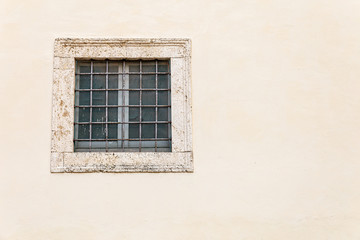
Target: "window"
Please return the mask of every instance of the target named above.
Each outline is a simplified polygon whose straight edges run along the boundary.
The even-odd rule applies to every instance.
[[[191,111],[191,77],[190,73],[191,43],[189,39],[77,39],[63,38],[55,40],[54,54],[52,133],[51,156],[51,172],[193,172]]]
[[[75,118],[74,147],[75,151],[138,152],[171,152],[171,116],[170,71],[169,60],[146,60],[92,61],[76,61],[75,102]]]

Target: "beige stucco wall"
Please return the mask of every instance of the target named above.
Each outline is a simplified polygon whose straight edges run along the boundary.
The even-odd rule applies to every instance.
[[[360,68],[360,0],[305,0],[289,1],[285,0],[181,1],[168,0],[156,1],[134,0],[38,1],[0,0],[0,154],[0,239],[5,240],[126,239],[248,239],[286,239],[343,240],[360,239]],[[55,37],[190,37],[193,44],[192,72],[193,88],[193,124],[195,173],[188,174],[51,174],[49,170],[53,44]]]

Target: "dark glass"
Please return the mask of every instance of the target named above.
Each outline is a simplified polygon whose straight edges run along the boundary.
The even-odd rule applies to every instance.
[[[140,91],[129,91],[129,105],[139,105],[140,103]]]
[[[142,88],[156,88],[156,75],[152,75],[153,74],[149,75],[142,75]]]
[[[140,88],[140,75],[135,75],[136,74],[132,75],[129,75],[129,88],[132,89],[136,88]]]
[[[168,121],[168,109],[167,107],[165,108],[158,108],[158,121]]]
[[[79,117],[78,121],[81,122],[89,122],[90,118],[90,108],[79,108]]]
[[[117,89],[118,87],[118,75],[108,75],[108,88],[111,89]]]
[[[90,89],[90,82],[91,76],[89,75],[79,75],[79,81],[80,79],[79,85],[79,89]]]
[[[142,124],[141,127],[141,137],[144,138],[155,138],[155,124]]]
[[[168,69],[169,61],[158,61],[158,72],[166,72],[170,71]]]
[[[143,91],[142,94],[142,105],[155,105],[156,103],[156,92],[154,91]]]
[[[142,121],[155,121],[155,108],[151,107],[144,107],[146,108],[142,108]]]
[[[140,72],[140,65],[139,61],[126,61],[126,63],[129,67],[129,72]]]
[[[118,128],[118,124],[108,124],[108,138],[111,139],[117,139]]]
[[[92,139],[105,139],[106,135],[105,137],[106,129],[106,124],[92,124]]]
[[[158,75],[158,88],[161,89],[168,89],[168,75]]]
[[[117,122],[118,120],[118,108],[117,108],[111,107],[113,108],[108,108],[108,121],[111,122]]]
[[[79,92],[79,105],[90,105],[90,92],[86,91],[84,92]]]
[[[135,138],[135,139],[139,138],[139,124],[129,124],[129,138]]]
[[[106,85],[106,75],[93,75],[93,81],[92,88],[95,89],[105,89]]]
[[[158,124],[157,129],[157,137],[160,138],[167,138],[169,137],[168,130],[168,124]]]
[[[140,108],[137,107],[133,108],[135,107],[130,107],[129,110],[129,121],[131,122],[135,121],[139,121],[139,118]]]
[[[92,92],[92,104],[95,105],[105,105],[106,103],[106,95],[105,91],[96,91]]]
[[[90,73],[91,71],[91,63],[89,62],[80,62],[82,63],[78,63],[78,68],[80,73]]]
[[[95,107],[97,108],[92,108],[92,122],[105,122],[106,120],[106,108]]]
[[[156,65],[155,61],[142,61],[142,72],[156,72]]]
[[[168,91],[158,91],[158,105],[167,105],[169,104],[168,99]]]
[[[111,61],[109,62],[108,63],[108,71],[111,72],[119,72],[119,62],[114,62],[116,61],[112,62]]]
[[[106,72],[106,63],[104,62],[94,62],[93,65],[93,72],[97,73],[98,72]]]
[[[118,91],[108,91],[108,105],[117,105],[118,103]]]
[[[78,125],[78,139],[89,139],[90,137],[89,125],[85,125],[85,124],[83,125]]]

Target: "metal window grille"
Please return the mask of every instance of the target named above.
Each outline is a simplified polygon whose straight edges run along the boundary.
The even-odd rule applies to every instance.
[[[170,64],[169,60],[124,60],[118,61],[108,60],[102,61],[96,60],[76,61],[75,101],[74,142],[74,151],[96,152],[100,151],[107,152],[171,152],[171,105]]]

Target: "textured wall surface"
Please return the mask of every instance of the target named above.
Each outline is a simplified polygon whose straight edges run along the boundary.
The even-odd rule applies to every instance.
[[[360,14],[360,0],[318,0],[226,0],[222,1],[188,0],[183,1],[167,0],[102,0],[70,0],[40,1],[0,0],[0,190],[0,240],[46,240],[84,239],[89,240],[142,239],[169,239],[300,240],[304,239],[319,240],[360,239]],[[180,37],[192,39],[193,141],[195,172],[191,174],[123,174],[100,173],[86,174],[51,174],[49,170],[50,158],[51,93],[54,39],[58,37]]]

